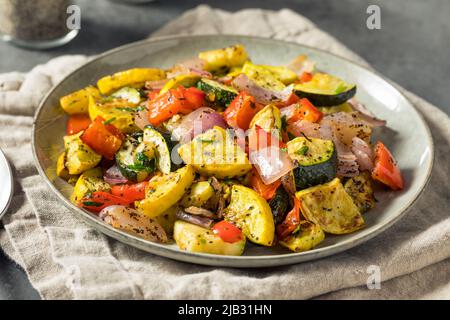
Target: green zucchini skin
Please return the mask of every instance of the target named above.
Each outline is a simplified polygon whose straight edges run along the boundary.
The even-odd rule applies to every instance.
[[[212,102],[222,107],[227,107],[234,99],[238,94],[238,93],[235,89],[231,88],[213,80],[207,79],[202,78],[197,84],[197,88],[205,92],[206,94],[206,98]]]
[[[316,138],[298,137],[287,143],[288,151],[289,155],[297,166],[293,171],[294,179],[297,191],[328,182],[336,177],[337,167],[338,162],[336,149],[334,143],[330,140],[325,140]]]
[[[158,133],[163,139],[167,147],[168,155],[164,157],[171,160],[163,161],[168,163],[160,164],[165,166],[164,173],[172,172],[175,171],[180,168],[182,164],[182,160],[180,158],[180,163],[178,164],[174,163],[172,157],[173,154],[178,155],[178,151],[177,153],[176,150],[172,150],[176,147],[179,147],[178,142],[172,140],[170,132],[164,131],[154,127],[152,125],[148,125],[144,128],[144,132],[146,130],[152,130]],[[157,168],[158,166],[158,162],[156,162]],[[161,150],[165,153],[166,151]],[[160,149],[164,149],[166,148],[162,148]]]
[[[147,175],[155,170],[155,159],[150,159],[142,153],[136,152],[137,149],[141,143],[143,138],[143,133],[134,133],[129,135],[128,135],[115,157],[116,163],[120,171],[125,177],[131,181],[141,181],[147,177]]]
[[[340,104],[344,103],[350,99],[356,94],[357,88],[358,87],[354,86],[346,91],[336,94],[332,95],[324,94],[313,93],[300,90],[297,87],[295,90],[296,95],[302,98],[307,98],[313,105],[318,106],[323,106],[323,107],[340,105]]]
[[[328,161],[313,165],[307,166],[302,166],[300,165],[293,170],[294,178],[295,183],[297,191],[328,182],[332,180],[336,177],[337,167],[338,162],[336,150],[334,150],[332,156]]]
[[[290,199],[289,195],[282,185],[277,190],[273,198],[270,200],[269,205],[271,209],[275,224],[279,224],[283,221],[288,210],[291,205],[290,203]]]

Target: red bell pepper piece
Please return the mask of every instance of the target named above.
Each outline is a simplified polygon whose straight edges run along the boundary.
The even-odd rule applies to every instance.
[[[100,212],[102,209],[112,205],[119,205],[128,206],[133,202],[129,200],[103,191],[95,191],[88,197],[82,199],[79,204],[81,207],[89,211],[96,213]]]
[[[311,81],[313,77],[313,74],[309,72],[303,72],[300,77],[300,82],[303,83]]]
[[[189,87],[191,88],[187,88],[184,92],[184,96],[189,103],[196,109],[201,107],[204,106],[206,93],[201,90],[197,88],[193,87]]]
[[[149,121],[152,125],[156,126],[169,119],[173,116],[179,113],[188,114],[193,110],[203,105],[204,93],[199,93],[196,88],[185,89],[184,87],[177,87],[179,88],[171,89],[165,93],[148,102],[148,116]]]
[[[121,197],[131,202],[144,199],[145,197],[145,189],[149,182],[145,181],[135,184],[129,185],[123,184],[125,185],[116,185],[111,188],[111,192],[113,195]]]
[[[390,152],[387,148],[382,142],[378,141],[375,146],[375,155],[374,168],[372,172],[372,178],[379,181],[388,186],[392,189],[395,190],[403,189],[404,183],[400,170],[395,160]]]
[[[277,226],[277,235],[280,240],[283,239],[289,235],[293,232],[294,232],[300,223],[300,215],[301,205],[300,200],[298,200],[295,196],[294,199],[294,206],[292,210],[286,215],[285,219],[282,223]]]
[[[214,225],[212,229],[214,233],[218,235],[222,240],[229,243],[233,243],[239,241],[243,239],[243,234],[241,230],[234,225],[224,220],[222,220]]]
[[[84,114],[75,114],[70,116],[67,122],[67,135],[71,135],[76,134],[88,128],[91,123],[91,121],[88,115]]]
[[[290,118],[288,119],[288,123],[297,122],[295,121],[304,120],[311,122],[318,122],[322,119],[323,115],[323,113],[319,110],[306,98],[302,98],[298,103],[298,105],[294,108],[294,112]]]
[[[147,95],[149,100],[153,100],[158,97],[158,96],[160,92],[160,90],[154,90],[150,91]]]
[[[258,172],[255,168],[253,168],[251,177],[250,178],[250,183],[253,189],[261,195],[265,200],[269,200],[273,198],[276,192],[276,191],[281,184],[281,179],[278,180],[268,185],[263,182]]]
[[[98,116],[83,133],[80,138],[85,143],[90,147],[96,152],[108,159],[111,160],[113,159],[115,154],[119,149],[122,143],[123,137],[122,133],[116,128],[110,124],[106,124],[102,117]]]
[[[299,102],[300,100],[300,99],[293,91],[285,101],[283,101],[276,103],[277,107],[281,108],[295,104]]]
[[[224,111],[223,116],[228,125],[236,129],[239,128],[244,130],[248,129],[251,121],[255,115],[259,110],[257,106],[253,97],[244,91],[242,91],[230,104]]]

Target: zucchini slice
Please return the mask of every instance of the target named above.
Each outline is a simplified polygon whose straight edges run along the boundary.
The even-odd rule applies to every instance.
[[[283,188],[285,187],[280,186],[277,190],[273,198],[270,200],[269,205],[271,209],[275,224],[281,223],[284,219],[286,214],[287,213],[290,206],[290,199],[289,195],[285,189]]]
[[[297,137],[287,143],[288,153],[292,160],[298,165],[294,170],[294,178],[297,191],[330,181],[336,177],[337,167],[337,155],[334,144],[331,140],[324,140],[316,138]]]
[[[124,87],[110,95],[111,100],[112,99],[122,99],[134,105],[138,105],[141,100],[141,95],[139,91],[135,88],[131,87]]]
[[[356,205],[359,209],[361,213],[364,213],[371,209],[375,207],[375,200],[374,193],[371,181],[370,174],[366,171],[359,175],[351,178],[345,182],[344,186],[345,190],[350,196],[353,200]]]
[[[302,98],[308,98],[315,106],[334,106],[342,104],[352,98],[356,93],[356,85],[352,84],[348,84],[340,78],[332,76],[328,74],[320,73],[316,73],[310,81],[296,85],[294,88],[295,93]]]
[[[158,131],[150,126],[144,127],[143,141],[151,144],[154,146],[156,155],[156,166],[158,170],[165,174],[171,173],[171,148],[169,148],[168,142],[166,138]]]
[[[330,114],[340,112],[347,112],[349,113],[354,111],[350,104],[347,102],[344,103],[336,106],[320,107],[317,108],[323,113],[326,114]]]
[[[198,88],[206,93],[206,98],[210,101],[215,103],[220,106],[225,107],[229,105],[238,94],[238,92],[233,88],[222,84],[216,81],[204,78],[202,78],[197,85]]]
[[[139,182],[144,180],[148,175],[150,173],[154,171],[155,167],[154,152],[153,147],[148,145],[143,142],[143,133],[135,133],[127,136],[121,147],[117,153],[115,158],[117,166],[123,175],[130,180]]]
[[[346,234],[358,230],[364,226],[364,220],[358,208],[345,190],[339,179],[335,178],[330,182],[303,190],[296,193],[296,197],[300,200],[302,213],[308,221],[315,223],[322,228],[325,232],[333,234]]]
[[[173,89],[179,86],[182,86],[187,88],[191,87],[196,86],[196,85],[200,79],[200,76],[195,74],[184,74],[175,77],[168,81],[161,90],[160,89],[159,95],[161,95],[167,92],[171,89]]]

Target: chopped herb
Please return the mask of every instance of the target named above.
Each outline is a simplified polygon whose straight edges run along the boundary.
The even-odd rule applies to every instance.
[[[136,112],[141,111],[146,108],[144,106],[140,106],[135,108],[129,107],[115,107],[116,110],[128,112]]]
[[[307,141],[312,142],[312,140],[306,136],[302,131],[301,134],[304,138],[305,136],[305,138]]]
[[[281,129],[285,131],[287,127],[287,119],[286,115],[283,115],[281,118]]]
[[[88,206],[99,207],[105,204],[97,202],[91,201],[86,201],[82,203],[84,204],[82,205]]]
[[[298,149],[295,153],[299,155],[304,155],[308,152],[309,148],[309,147],[305,145],[306,146],[302,146],[299,150]]]
[[[113,117],[103,122],[104,125],[107,125],[112,123],[112,122],[116,120],[116,117]]]

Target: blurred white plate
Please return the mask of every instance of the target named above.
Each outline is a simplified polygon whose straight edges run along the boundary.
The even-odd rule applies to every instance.
[[[6,212],[9,206],[13,193],[13,178],[11,169],[7,160],[0,148],[0,220]]]

